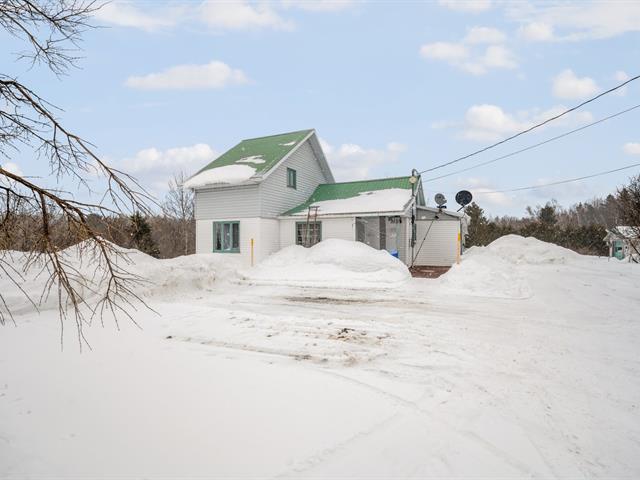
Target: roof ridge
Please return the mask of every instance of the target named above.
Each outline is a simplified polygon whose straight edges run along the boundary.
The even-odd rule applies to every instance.
[[[324,185],[340,185],[354,183],[362,183],[379,181],[386,180],[393,180],[409,178],[412,176],[410,175],[404,175],[406,176],[387,177],[372,179],[361,180],[357,180],[345,182],[341,182],[327,183],[320,184],[317,186]]]
[[[245,141],[249,141],[253,140],[269,138],[277,136],[289,135],[297,133],[307,132],[308,133],[316,130],[312,128],[310,129],[305,129],[288,132],[286,132],[274,134],[263,136],[248,138],[241,140],[237,145]]]

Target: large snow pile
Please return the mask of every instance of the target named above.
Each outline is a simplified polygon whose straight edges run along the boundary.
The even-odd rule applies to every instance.
[[[398,286],[410,278],[410,274],[407,268],[402,262],[385,251],[373,249],[363,243],[338,239],[327,239],[310,248],[295,245],[287,247],[273,254],[254,268],[241,273],[245,279],[255,283],[299,286],[359,289],[364,288],[386,288]]]
[[[532,237],[526,237],[510,234],[497,239],[486,247],[474,247],[465,255],[472,256],[486,254],[485,251],[491,254],[498,256],[508,262],[515,264],[526,264],[530,265],[547,264],[562,264],[579,261],[584,257],[573,251],[560,246],[542,241]]]
[[[454,265],[450,271],[439,279],[440,288],[447,293],[502,298],[528,298],[531,294],[531,288],[526,278],[526,266],[567,264],[584,261],[584,257],[568,249],[530,237],[525,238],[517,235],[507,235],[496,240],[485,247],[472,247],[464,254],[460,265]]]
[[[171,259],[160,260],[133,249],[127,249],[112,245],[115,254],[111,257],[121,274],[136,282],[129,284],[137,296],[143,299],[154,297],[164,299],[182,298],[186,295],[201,295],[203,290],[211,289],[215,282],[222,280],[233,280],[240,265],[239,260],[223,254],[205,254],[184,256]],[[43,260],[31,261],[26,253],[14,251],[1,251],[4,260],[11,263],[13,270],[4,272],[0,275],[0,290],[4,300],[14,315],[33,310],[35,304],[39,310],[53,309],[58,307],[57,287],[54,285],[49,294],[41,295],[46,290],[50,274],[50,266]],[[59,255],[70,277],[72,284],[89,304],[103,293],[106,287],[106,265],[95,249],[86,244],[79,244],[61,251]]]

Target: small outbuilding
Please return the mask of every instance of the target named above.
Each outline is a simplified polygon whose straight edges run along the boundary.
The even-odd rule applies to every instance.
[[[609,245],[609,257],[614,257],[622,260],[626,259],[630,262],[640,263],[640,227],[624,226],[617,226],[607,230],[607,234],[603,240]]]

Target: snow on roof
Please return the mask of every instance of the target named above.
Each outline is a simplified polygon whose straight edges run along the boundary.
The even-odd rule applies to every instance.
[[[357,213],[392,212],[403,211],[411,198],[413,187],[410,181],[410,177],[394,177],[389,178],[322,184],[318,185],[310,197],[303,203],[283,213],[283,216],[306,214],[309,206],[320,206],[318,213],[326,215],[332,214]],[[421,195],[421,188],[417,194]],[[375,193],[384,191],[388,193]]]
[[[196,188],[208,185],[223,184],[235,184],[244,182],[251,178],[257,172],[254,167],[247,165],[229,165],[205,170],[191,178],[184,183],[184,188]]]
[[[229,184],[240,183],[255,175],[257,180],[273,168],[299,145],[313,134],[315,130],[304,130],[243,140],[221,155],[204,167],[195,175],[184,184],[190,188],[195,188],[213,184]],[[249,176],[249,170],[229,167],[238,166],[242,167],[250,163],[254,168]],[[214,170],[217,172],[200,177],[203,173]],[[202,179],[211,179],[203,183]]]
[[[318,215],[344,214],[348,213],[391,212],[400,212],[404,210],[407,204],[411,199],[412,191],[400,188],[391,188],[389,189],[361,192],[353,197],[341,199],[328,200],[313,202],[308,206],[318,207]],[[293,213],[293,215],[307,215],[307,209],[299,212]]]
[[[262,155],[254,155],[246,157],[237,160],[236,164],[237,163],[246,163],[261,164],[265,163],[265,161]]]
[[[610,229],[610,232],[615,235],[625,238],[636,238],[640,237],[640,227],[624,226],[617,226]]]

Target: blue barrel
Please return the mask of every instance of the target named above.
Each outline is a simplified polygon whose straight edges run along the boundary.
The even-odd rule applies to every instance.
[[[399,258],[399,254],[397,250],[394,250],[390,252],[391,255],[396,258]]]

